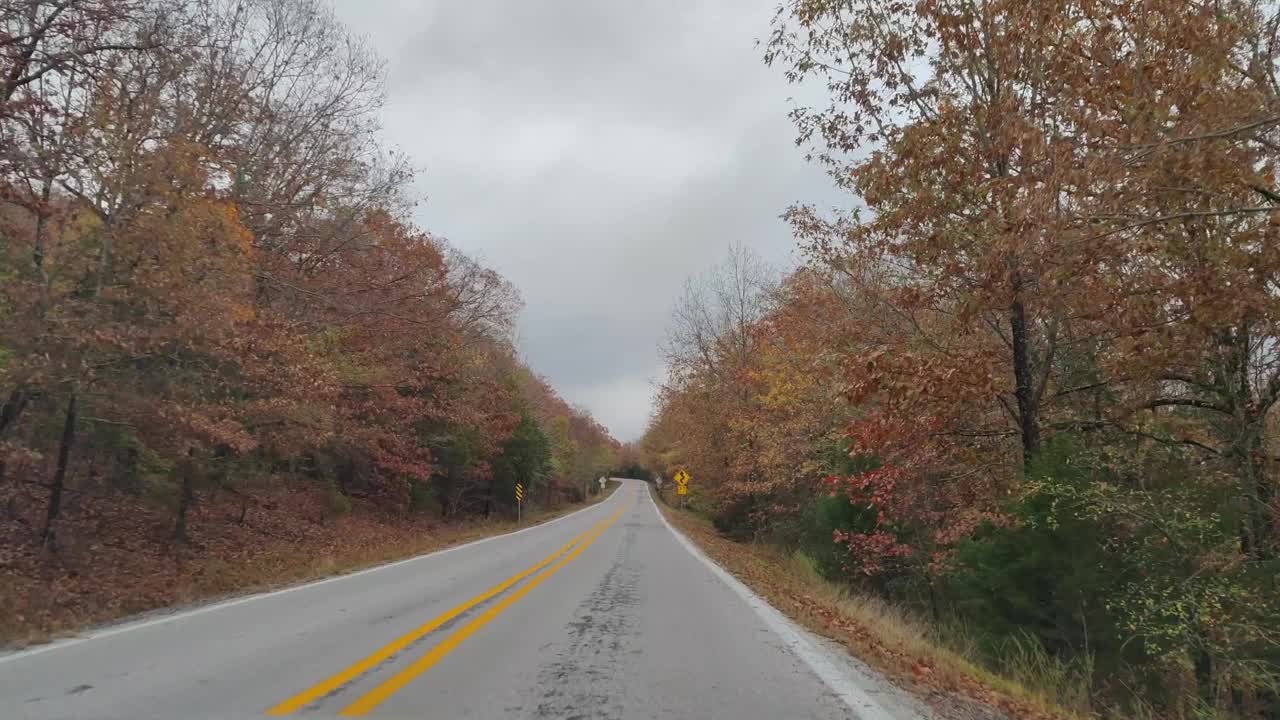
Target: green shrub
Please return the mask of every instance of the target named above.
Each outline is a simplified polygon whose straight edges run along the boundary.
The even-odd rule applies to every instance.
[[[420,513],[433,513],[438,514],[440,510],[440,504],[436,496],[435,489],[430,483],[411,480],[410,485],[410,495],[409,508],[411,512]]]
[[[756,533],[756,529],[751,521],[756,502],[755,497],[749,496],[736,502],[723,504],[712,515],[713,526],[722,534],[735,540],[744,541],[752,539]]]
[[[775,537],[784,547],[800,551],[811,560],[817,572],[825,578],[834,581],[845,579],[845,548],[835,543],[833,534],[838,530],[843,532],[866,531],[874,527],[874,514],[865,508],[853,505],[844,494],[832,496],[822,495],[805,500],[798,511],[778,521],[775,525]]]
[[[352,505],[350,500],[338,487],[336,483],[329,481],[326,491],[324,508],[326,516],[333,517],[343,515],[348,513],[352,510]]]

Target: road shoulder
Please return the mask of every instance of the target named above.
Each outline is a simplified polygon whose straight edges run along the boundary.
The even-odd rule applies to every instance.
[[[0,663],[23,656],[180,617],[189,614],[206,612],[226,605],[252,601],[257,598],[282,593],[358,575],[527,531],[590,509],[610,499],[620,484],[611,481],[601,494],[593,495],[587,502],[570,504],[538,513],[521,524],[513,522],[477,522],[446,526],[414,543],[390,543],[381,551],[360,548],[349,557],[327,557],[325,562],[283,568],[286,572],[277,578],[246,575],[243,582],[202,592],[197,589],[184,593],[181,601],[157,603],[135,611],[102,612],[81,623],[70,619],[52,626],[12,624],[0,628]]]
[[[915,646],[919,639],[894,637],[894,629],[869,627],[846,610],[840,598],[816,583],[770,548],[741,543],[723,537],[703,518],[667,505],[651,486],[652,500],[672,528],[685,537],[709,558],[791,620],[818,636],[816,640],[832,653],[845,659],[852,677],[868,678],[875,698],[889,710],[915,710],[919,717],[935,717],[941,720],[1000,720],[1008,718],[1054,718],[1063,716],[1020,698],[1012,697],[992,687],[988,674],[976,667],[966,672],[956,669],[962,659],[941,668],[936,661],[922,657]]]

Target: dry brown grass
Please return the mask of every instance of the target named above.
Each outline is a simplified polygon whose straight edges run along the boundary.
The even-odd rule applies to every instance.
[[[944,717],[1004,717],[1076,720],[1085,716],[1061,707],[1053,693],[989,672],[958,650],[940,645],[926,624],[877,597],[857,593],[822,578],[804,556],[788,555],[771,545],[739,543],[721,536],[705,518],[668,506],[659,500],[658,505],[670,521],[711,557],[788,616],[814,632],[843,644],[853,655],[929,702]]]

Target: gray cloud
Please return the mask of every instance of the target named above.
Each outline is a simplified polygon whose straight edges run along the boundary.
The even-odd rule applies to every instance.
[[[804,163],[786,114],[793,89],[761,62],[756,40],[766,35],[775,0],[652,1],[542,0],[538,2],[335,0],[339,16],[388,60],[388,104],[383,117],[388,141],[404,149],[424,171],[417,188],[426,198],[416,216],[420,224],[502,272],[519,287],[527,304],[518,329],[521,352],[570,401],[584,405],[622,440],[638,439],[649,416],[651,384],[662,371],[658,350],[675,296],[686,278],[721,261],[730,242],[744,243],[777,265],[790,264],[793,242],[779,215],[792,201],[835,199],[821,170]]]

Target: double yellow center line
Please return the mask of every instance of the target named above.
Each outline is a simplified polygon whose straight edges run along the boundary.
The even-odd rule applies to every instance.
[[[317,684],[273,706],[266,711],[267,715],[278,716],[291,714],[324,697],[386,661],[405,648],[476,606],[504,593],[531,575],[538,574],[476,617],[450,634],[419,659],[399,671],[340,711],[339,716],[363,716],[437,663],[469,637],[567,564],[593,542],[629,508],[623,508],[596,524],[541,561],[394,640],[363,659]]]

